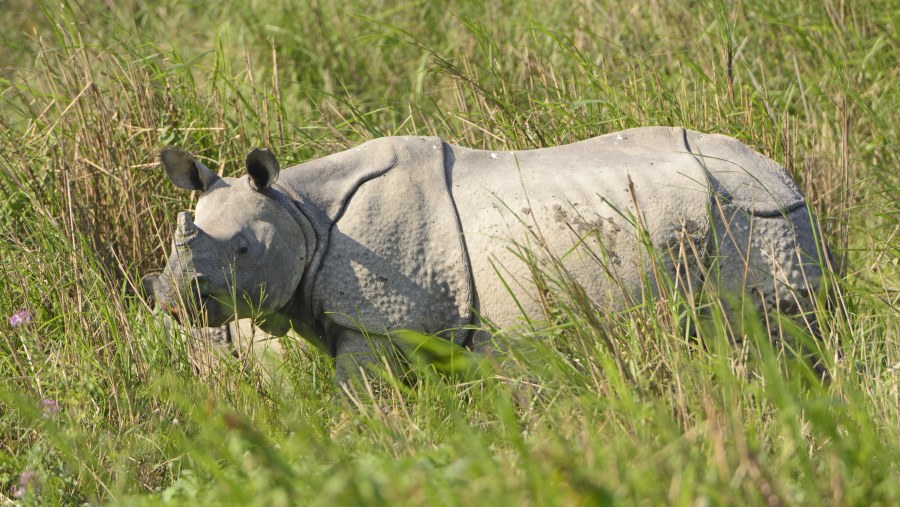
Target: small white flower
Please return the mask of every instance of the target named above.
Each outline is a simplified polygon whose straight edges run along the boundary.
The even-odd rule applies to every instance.
[[[624,139],[622,135],[620,134],[618,134],[616,139],[618,140],[622,140]]]
[[[491,153],[490,157],[493,159],[496,159],[500,156],[496,153]]]

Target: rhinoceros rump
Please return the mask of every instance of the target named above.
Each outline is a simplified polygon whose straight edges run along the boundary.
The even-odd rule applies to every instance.
[[[453,146],[433,137],[387,137],[281,171],[271,152],[256,149],[247,156],[247,177],[219,177],[186,152],[170,148],[162,152],[162,163],[175,185],[203,192],[194,213],[179,213],[173,251],[156,291],[159,302],[171,311],[194,306],[207,326],[219,326],[233,318],[254,317],[267,332],[280,335],[292,328],[336,357],[337,379],[377,358],[376,348],[395,349],[388,336],[399,328],[441,334],[465,346],[484,338],[486,332],[473,330],[480,317],[502,328],[518,324],[524,316],[541,317],[541,304],[531,267],[520,258],[524,252],[543,251],[557,261],[597,307],[621,305],[628,297],[654,296],[659,290],[646,282],[656,270],[662,270],[683,291],[714,282],[729,291],[753,291],[767,307],[801,309],[822,277],[815,230],[802,194],[783,168],[734,139],[666,126],[627,130],[560,147],[514,152],[490,152]]]

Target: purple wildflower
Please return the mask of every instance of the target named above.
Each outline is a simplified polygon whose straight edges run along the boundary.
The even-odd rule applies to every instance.
[[[31,489],[36,492],[38,488],[38,474],[34,471],[26,470],[21,473],[19,477],[18,485],[13,487],[12,494],[14,498],[23,498],[29,489]]]
[[[17,327],[21,325],[29,323],[31,320],[31,314],[26,310],[24,309],[19,311],[14,314],[9,318],[9,322],[12,327]]]
[[[49,417],[54,415],[58,413],[61,409],[60,404],[55,399],[46,398],[40,401],[41,408],[45,416]]]

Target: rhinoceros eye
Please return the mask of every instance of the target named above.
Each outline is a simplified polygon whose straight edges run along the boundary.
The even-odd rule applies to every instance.
[[[238,245],[236,249],[237,254],[242,256],[247,254],[249,251],[249,247],[246,241],[242,240],[238,243]]]

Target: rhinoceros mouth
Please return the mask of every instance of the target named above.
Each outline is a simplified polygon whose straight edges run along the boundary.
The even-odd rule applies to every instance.
[[[219,299],[212,295],[206,294],[197,294],[195,300],[196,304],[185,304],[160,302],[162,309],[171,315],[179,322],[187,322],[193,324],[199,323],[206,327],[215,327],[223,325],[229,321],[233,315]]]
[[[230,321],[233,316],[233,312],[228,311],[227,305],[223,305],[222,301],[214,296],[208,295],[200,295],[198,316],[201,318],[206,326],[213,327],[221,326]]]

